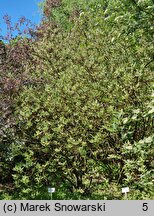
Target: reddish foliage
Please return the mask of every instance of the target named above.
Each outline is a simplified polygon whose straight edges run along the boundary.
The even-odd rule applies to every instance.
[[[29,33],[31,29],[35,29],[35,26],[28,20],[24,17],[21,17],[18,22],[13,25],[12,26],[11,17],[6,14],[3,18],[5,23],[7,27],[7,31],[6,35],[0,35],[1,40],[0,43],[0,124],[1,144],[5,146],[6,144],[9,145],[10,140],[8,131],[11,131],[14,126],[15,122],[13,115],[14,103],[15,95],[18,94],[20,89],[23,85],[28,76],[25,74],[26,68],[25,70],[26,65],[31,59],[32,50],[32,45],[33,39]],[[26,39],[21,36],[24,35],[28,34]],[[13,35],[17,32],[18,38]],[[4,43],[4,41],[8,43]]]
[[[50,28],[51,32],[57,25],[53,22],[45,20],[42,20],[42,22],[39,26],[35,26],[32,22],[24,17],[21,17],[18,22],[13,25],[11,21],[11,17],[6,14],[3,18],[5,23],[7,27],[7,31],[6,35],[0,35],[1,40],[0,43],[0,58],[3,54],[3,59],[0,65],[0,125],[0,131],[5,131],[5,128],[12,128],[15,122],[13,118],[14,100],[16,96],[24,85],[30,84],[34,84],[38,82],[38,80],[32,80],[32,79],[26,70],[26,66],[29,62],[32,66],[32,68],[35,68],[36,62],[32,57],[33,49],[33,45],[37,41],[41,39],[46,32],[47,34]],[[48,0],[46,4],[47,8],[52,8],[60,5],[61,1],[59,0],[54,0],[50,1]],[[15,34],[21,37],[14,36],[14,32]],[[26,39],[22,37],[26,35]],[[4,41],[8,43],[4,43]]]
[[[28,36],[29,32],[30,29],[34,29],[36,27],[30,20],[25,18],[24,16],[19,19],[17,23],[12,24],[11,17],[7,14],[3,16],[4,23],[5,23],[7,28],[7,32],[6,35],[0,35],[0,39],[4,40],[2,41],[10,42],[15,37],[14,35],[15,31],[17,36],[21,35],[19,36],[26,35]]]

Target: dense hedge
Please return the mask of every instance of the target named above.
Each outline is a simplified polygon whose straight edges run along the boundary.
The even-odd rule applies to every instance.
[[[153,96],[153,49],[151,28],[147,33],[146,25],[152,26],[151,10],[154,10],[150,2],[143,5],[139,2],[134,5],[130,3],[129,11],[126,0],[121,5],[120,1],[104,3],[104,1],[92,1],[88,8],[83,7],[82,12],[76,19],[69,30],[57,25],[48,26],[40,38],[30,43],[32,52],[29,59],[21,71],[24,75],[24,81],[16,93],[12,93],[12,117],[14,121],[12,129],[13,136],[9,141],[9,147],[5,162],[2,163],[2,169],[6,171],[6,165],[10,169],[13,187],[18,194],[9,192],[13,198],[32,199],[42,199],[49,198],[45,190],[48,185],[55,186],[58,190],[54,199],[122,199],[121,192],[122,185],[131,187],[130,199],[153,199],[152,182],[153,154],[154,135],[153,130],[154,101]],[[4,174],[3,184],[7,180],[8,173]],[[63,6],[64,11],[66,5],[58,5],[57,12]],[[139,9],[142,20],[138,15]]]

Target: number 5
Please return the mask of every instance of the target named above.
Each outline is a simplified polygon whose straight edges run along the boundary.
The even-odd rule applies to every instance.
[[[143,211],[147,211],[148,209],[148,203],[143,203],[142,209]]]

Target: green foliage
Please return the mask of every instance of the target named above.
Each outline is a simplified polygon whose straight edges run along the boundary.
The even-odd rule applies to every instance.
[[[151,2],[142,5],[141,11],[141,0],[135,4],[127,4],[127,1],[118,1],[89,1],[87,5],[82,3],[86,1],[62,1],[61,5],[52,11],[55,20],[59,23],[69,25],[65,22],[76,7],[81,7],[82,12],[68,31],[64,31],[60,24],[55,29],[48,28],[42,37],[32,45],[32,60],[26,63],[25,72],[32,81],[23,86],[14,99],[14,110],[13,115],[16,120],[15,127],[15,141],[11,141],[11,151],[8,156],[13,164],[12,171],[14,186],[20,199],[48,199],[47,189],[48,185],[59,188],[54,195],[54,199],[124,199],[121,195],[121,187],[126,185],[131,187],[130,199],[153,199],[152,180],[154,135],[153,130],[154,105],[153,96],[153,49],[151,29],[152,25],[151,12],[148,17],[147,11],[152,10]],[[149,33],[145,29],[146,25],[143,20],[149,23]],[[138,9],[141,13],[142,21],[137,17]]]
[[[102,7],[103,5],[103,9],[104,11],[108,3],[108,1],[104,0],[88,0],[90,1],[80,0],[77,1],[73,0],[57,0],[55,1],[51,0],[47,0],[42,2],[41,1],[40,8],[43,10],[45,17],[52,21],[56,22],[58,25],[66,30],[70,30],[74,25],[74,23],[76,20],[80,15],[82,13],[85,11],[87,11],[91,10],[97,12],[97,9]]]

